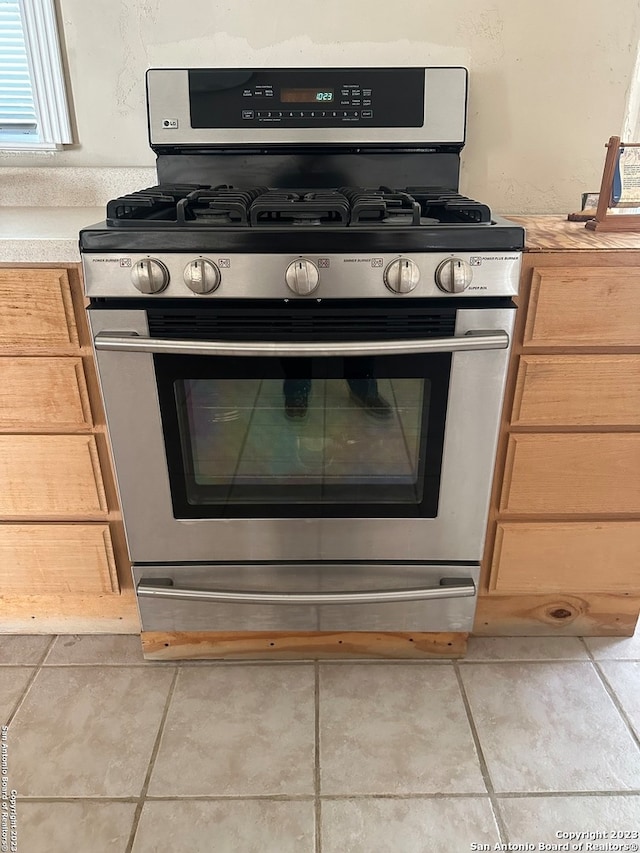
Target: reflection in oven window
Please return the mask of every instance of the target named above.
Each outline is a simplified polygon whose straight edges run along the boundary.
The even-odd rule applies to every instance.
[[[367,414],[377,418],[389,418],[392,413],[391,405],[385,397],[380,393],[377,380],[373,374],[374,359],[366,357],[355,357],[344,363],[348,373],[345,377],[353,400],[364,408]],[[311,373],[311,360],[303,357],[293,359],[283,359],[281,363],[286,378],[283,385],[285,415],[292,420],[306,418],[308,411],[308,399],[312,381],[307,378]]]
[[[175,381],[188,501],[192,504],[234,504],[303,502],[312,503],[421,503],[423,495],[426,430],[430,382],[421,378],[372,379],[363,376],[350,379],[313,379],[288,375],[284,382],[280,379],[191,379]],[[291,417],[290,404],[296,394],[305,405],[303,417]],[[366,403],[368,399],[384,412],[372,413]]]

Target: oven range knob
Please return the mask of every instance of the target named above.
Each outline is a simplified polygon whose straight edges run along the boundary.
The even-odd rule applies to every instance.
[[[209,293],[217,289],[220,283],[221,277],[220,271],[216,264],[209,260],[205,259],[196,259],[188,264],[185,268],[184,273],[184,281],[188,288],[195,293],[200,294]]]
[[[135,263],[131,271],[131,277],[133,285],[141,292],[145,294],[153,294],[158,293],[165,289],[169,282],[169,273],[165,265],[159,260],[150,258],[146,258]]]
[[[317,266],[311,261],[305,258],[298,258],[288,266],[285,276],[287,287],[298,295],[305,296],[311,294],[317,289],[319,282],[319,274]]]
[[[473,273],[472,269],[468,263],[461,259],[453,257],[445,260],[440,263],[435,272],[435,280],[438,287],[442,290],[448,293],[462,293],[470,284],[472,279]]]
[[[396,293],[408,293],[414,290],[420,280],[420,271],[417,265],[412,260],[404,258],[398,258],[390,263],[386,268],[384,274],[384,283],[390,290]]]

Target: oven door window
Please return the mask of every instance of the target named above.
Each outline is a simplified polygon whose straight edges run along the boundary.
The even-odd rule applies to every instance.
[[[314,358],[154,356],[174,511],[176,518],[251,517],[435,516],[437,512],[451,357],[447,354],[335,358]]]

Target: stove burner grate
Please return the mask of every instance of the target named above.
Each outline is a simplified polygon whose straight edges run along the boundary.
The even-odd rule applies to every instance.
[[[240,190],[230,186],[224,185],[213,188],[197,189],[177,202],[177,222],[182,225],[202,221],[212,225],[248,225],[248,211],[253,201],[261,195],[268,192],[268,188],[258,187],[248,190]]]
[[[375,223],[412,225],[420,225],[421,211],[419,203],[404,191],[395,191],[386,187],[376,189],[348,188],[340,189],[349,200],[351,207],[351,225],[368,225]]]
[[[192,184],[166,184],[148,188],[111,200],[107,204],[106,216],[109,224],[113,224],[134,221],[136,224],[147,220],[160,220],[171,221],[175,220],[176,206],[181,199],[193,192],[202,189],[207,189],[206,185]]]
[[[445,188],[431,187],[410,187],[400,190],[384,186],[378,188],[342,187],[335,189],[278,189],[265,187],[237,188],[229,185],[171,184],[148,188],[107,202],[107,224],[111,226],[162,227],[252,228],[349,227],[360,228],[397,227],[409,228],[447,225],[490,224],[492,220],[489,207]]]
[[[444,224],[449,223],[457,224],[467,222],[475,224],[490,224],[492,220],[490,208],[486,205],[469,198],[463,196],[456,192],[442,188],[418,187],[409,187],[405,190],[420,204],[424,216],[428,217],[433,216]]]

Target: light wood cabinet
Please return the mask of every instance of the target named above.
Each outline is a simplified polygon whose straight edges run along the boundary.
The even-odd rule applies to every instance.
[[[52,352],[68,354],[77,354],[79,342],[68,275],[65,269],[0,269],[0,352],[5,351],[25,353],[36,352]]]
[[[85,311],[79,267],[0,269],[0,585],[4,602],[0,631],[73,633],[94,632],[137,632],[139,626],[122,523],[117,498]]]
[[[511,424],[515,426],[536,427],[576,427],[595,426],[640,427],[640,355],[582,355],[522,355],[519,360]]]
[[[493,556],[493,590],[503,593],[573,592],[580,594],[604,590],[640,594],[640,571],[632,571],[639,559],[640,521],[596,521],[572,522],[499,522]]]
[[[557,268],[534,268],[524,335],[524,347],[537,346],[555,347],[620,346],[640,346],[640,270],[627,267],[590,267],[588,259],[583,259],[580,266],[561,266]]]
[[[92,417],[82,359],[78,357],[57,358],[37,357],[0,357],[0,432],[22,433],[91,431]]]
[[[517,319],[497,459],[475,632],[489,635],[510,634],[627,635],[633,633],[640,608],[640,240],[639,235],[596,235],[577,225],[546,217],[519,220],[527,227],[529,251],[524,255]]]
[[[640,513],[640,433],[552,434],[512,434],[509,439],[500,508],[502,512],[518,514],[593,514]]]
[[[11,524],[1,523],[0,528],[0,583],[4,595],[11,593],[19,595],[64,594],[110,594],[118,592],[118,581],[112,541],[108,524]]]
[[[105,519],[108,509],[94,436],[78,435],[0,435],[0,519],[25,519],[29,518],[52,520],[81,519]]]

